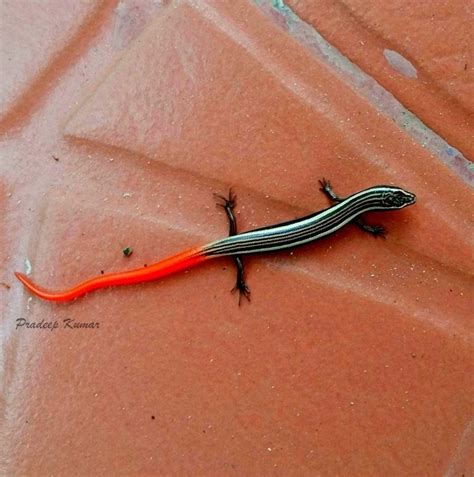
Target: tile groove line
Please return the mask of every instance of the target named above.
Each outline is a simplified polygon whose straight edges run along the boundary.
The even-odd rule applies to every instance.
[[[344,74],[348,80],[347,84],[356,92],[368,100],[372,106],[388,117],[394,120],[398,127],[404,131],[419,144],[431,152],[454,172],[466,183],[474,188],[474,165],[457,149],[448,143],[419,119],[414,113],[404,107],[402,103],[389,91],[345,56],[334,46],[329,43],[314,27],[304,21],[289,7],[281,0],[253,0],[254,4],[268,17],[271,11],[282,17],[288,32],[295,41],[309,51],[319,59],[337,71]]]
[[[378,151],[371,151],[370,158],[363,146],[364,142],[359,134],[346,127],[346,118],[334,112],[334,108],[330,108],[324,101],[320,101],[314,93],[314,88],[303,81],[285,68],[273,55],[260,46],[241,28],[230,19],[222,14],[207,0],[194,1],[190,0],[182,2],[199,14],[206,20],[240,46],[289,91],[294,94],[302,101],[330,120],[332,126],[341,132],[341,137],[345,137],[354,149],[356,154],[376,167],[385,175],[394,177],[398,175],[392,166],[393,162],[388,154]],[[317,37],[317,46],[324,58],[315,57],[327,69],[331,68],[349,74],[351,82],[343,82],[357,95],[362,95],[370,101],[370,105],[386,117],[387,121],[391,121],[394,113],[382,108],[378,102],[374,102],[374,89],[377,89],[384,98],[389,100],[392,108],[397,108],[410,114],[395,98],[372,78],[364,73],[360,68],[353,64],[309,25],[298,19],[309,32],[307,36]],[[444,212],[440,215],[441,202],[438,201],[436,214],[447,229],[454,234],[458,232],[462,219],[453,217],[443,206]],[[454,168],[450,167],[461,179],[474,186],[474,171],[470,172],[468,161],[464,159],[466,164],[465,171],[462,176]],[[304,54],[314,59],[314,55],[308,50],[308,46],[303,44],[293,35],[291,37],[297,46],[303,49]],[[358,84],[353,84],[357,79],[360,84],[370,82],[371,86],[368,90],[372,96],[367,96],[367,92],[361,90]],[[423,190],[422,179],[412,174],[412,186],[415,190],[417,185]],[[433,138],[449,147],[442,139],[417,120],[420,126],[430,133]],[[284,11],[286,15],[296,16],[289,8],[280,6],[280,9],[272,8],[278,12]],[[440,157],[440,150],[431,150],[428,143],[426,148]],[[269,5],[268,0],[261,0],[261,5]],[[420,144],[416,135],[409,135]],[[338,76],[337,81],[344,81]]]

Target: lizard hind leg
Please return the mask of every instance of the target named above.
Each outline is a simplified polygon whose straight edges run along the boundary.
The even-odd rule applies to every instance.
[[[244,268],[242,260],[239,256],[234,256],[233,258],[237,269],[237,273],[236,284],[231,291],[233,293],[237,291],[239,292],[239,298],[238,303],[240,307],[241,301],[243,295],[249,302],[250,300],[250,290],[247,285],[244,278]]]
[[[225,210],[229,223],[229,236],[237,235],[237,222],[233,211],[236,205],[236,195],[230,187],[228,197],[223,196],[218,194],[214,194],[214,198],[218,199],[217,206],[221,207]],[[241,257],[237,255],[232,257],[234,261],[237,270],[236,283],[232,291],[233,292],[239,291],[239,305],[240,307],[242,295],[250,302],[250,290],[245,281],[244,275],[244,266]]]
[[[214,196],[217,200],[216,205],[224,209],[228,218],[229,224],[229,236],[236,235],[237,233],[237,225],[235,216],[233,212],[236,205],[236,196],[230,187],[228,197],[223,196],[216,193],[214,193]]]

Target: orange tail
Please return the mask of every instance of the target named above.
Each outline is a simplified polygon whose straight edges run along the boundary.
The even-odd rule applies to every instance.
[[[23,273],[15,272],[16,277],[22,282],[29,291],[43,299],[53,301],[67,301],[72,300],[89,292],[94,290],[111,286],[134,284],[158,279],[170,275],[179,271],[193,267],[213,257],[202,254],[201,248],[194,248],[163,260],[149,266],[128,271],[103,275],[85,281],[70,289],[61,292],[49,291],[36,285]]]

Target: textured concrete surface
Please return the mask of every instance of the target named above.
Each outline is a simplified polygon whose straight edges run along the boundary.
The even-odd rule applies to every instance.
[[[470,475],[474,469],[474,407],[472,219],[472,52],[466,38],[469,33],[468,9],[463,2],[426,2],[415,8],[408,2],[258,1],[125,1],[69,2],[1,2],[0,185],[0,299],[2,354],[1,473],[9,475],[159,474],[242,475]],[[252,303],[237,307],[232,262],[223,258],[160,282],[98,291],[74,302],[58,305],[30,297],[12,273],[26,270],[43,286],[60,289],[100,273],[137,267],[226,235],[228,223],[211,195],[233,186],[238,195],[238,221],[241,230],[290,219],[328,205],[317,184],[321,177],[330,178],[341,196],[378,183],[397,184],[417,193],[418,204],[400,212],[372,214],[367,220],[388,227],[387,240],[374,239],[351,226],[332,237],[296,250],[246,260]],[[20,317],[31,323],[58,323],[56,330],[18,327]],[[72,323],[98,323],[98,328],[70,329]],[[131,258],[121,254],[126,245],[135,249]]]

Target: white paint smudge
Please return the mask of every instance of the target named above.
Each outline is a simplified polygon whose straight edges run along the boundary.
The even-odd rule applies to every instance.
[[[28,258],[26,258],[24,264],[25,262],[25,273],[26,275],[30,275],[32,271],[32,267],[31,263]]]
[[[384,56],[387,61],[391,67],[401,74],[409,78],[417,78],[417,70],[410,61],[394,50],[384,49]]]

